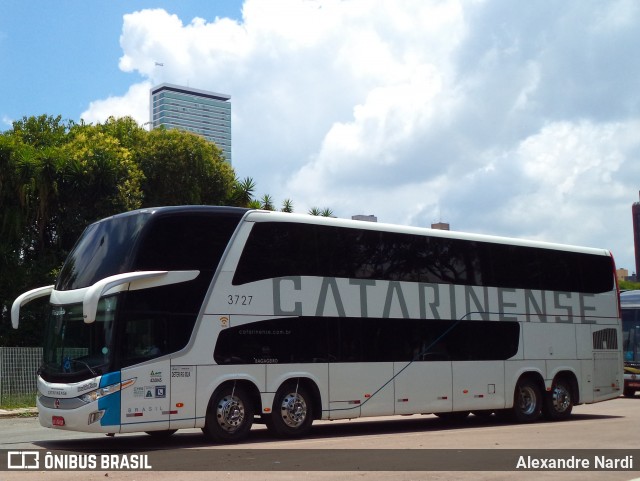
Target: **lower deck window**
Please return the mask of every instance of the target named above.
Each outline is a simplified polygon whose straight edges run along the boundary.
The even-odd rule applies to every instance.
[[[266,320],[225,329],[220,334],[214,350],[214,360],[219,364],[317,363],[335,362],[450,361],[505,360],[514,356],[518,350],[520,328],[518,322],[496,321],[456,321],[399,319],[304,317]]]

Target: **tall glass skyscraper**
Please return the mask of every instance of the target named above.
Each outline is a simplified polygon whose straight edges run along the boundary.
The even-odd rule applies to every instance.
[[[202,136],[208,140],[213,142],[222,150],[226,161],[232,163],[231,150],[231,109],[230,96],[222,94],[165,83],[151,88],[150,111],[152,129],[164,125],[167,129],[175,128],[192,132]]]

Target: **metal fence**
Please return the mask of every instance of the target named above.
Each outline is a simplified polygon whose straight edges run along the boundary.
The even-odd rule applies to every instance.
[[[42,347],[0,347],[0,406],[9,399],[14,399],[20,397],[35,396],[37,389],[37,377],[36,373],[41,363],[42,357]]]

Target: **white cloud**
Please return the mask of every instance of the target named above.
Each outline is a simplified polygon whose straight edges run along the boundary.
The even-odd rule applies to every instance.
[[[132,85],[124,96],[120,97],[116,96],[111,96],[106,99],[91,102],[87,110],[81,114],[81,118],[88,123],[103,122],[110,116],[118,117],[129,116],[135,119],[138,123],[143,124],[149,121],[149,99],[151,84],[149,81]]]
[[[162,10],[145,10],[125,15],[120,42],[123,50],[119,68],[144,78],[123,96],[93,102],[82,116],[90,122],[125,113],[147,122],[149,87],[164,81],[232,94],[233,156],[237,175],[254,177],[259,191],[281,199],[291,196],[299,212],[313,206],[330,207],[343,218],[356,213],[376,214],[381,221],[426,225],[437,220],[449,221],[453,228],[613,248],[620,265],[633,269],[630,206],[637,199],[640,95],[635,81],[640,74],[640,60],[633,48],[640,40],[638,3],[626,0],[606,2],[576,0],[549,4],[503,1],[381,1],[246,0],[240,22],[204,14],[188,22]]]

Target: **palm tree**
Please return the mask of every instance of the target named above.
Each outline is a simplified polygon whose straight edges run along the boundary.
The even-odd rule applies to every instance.
[[[328,208],[324,208],[320,213],[321,216],[326,217],[334,217],[332,209]]]
[[[274,211],[275,209],[273,202],[273,198],[268,194],[264,194],[262,198],[261,199],[261,208],[264,210]]]
[[[244,207],[249,207],[253,198],[253,194],[255,190],[256,185],[254,180],[250,177],[245,177],[243,180],[236,179],[234,186],[234,191],[232,195],[233,201],[237,206]]]
[[[293,201],[290,199],[285,199],[283,202],[281,211],[284,212],[288,213],[292,213],[293,211]]]

